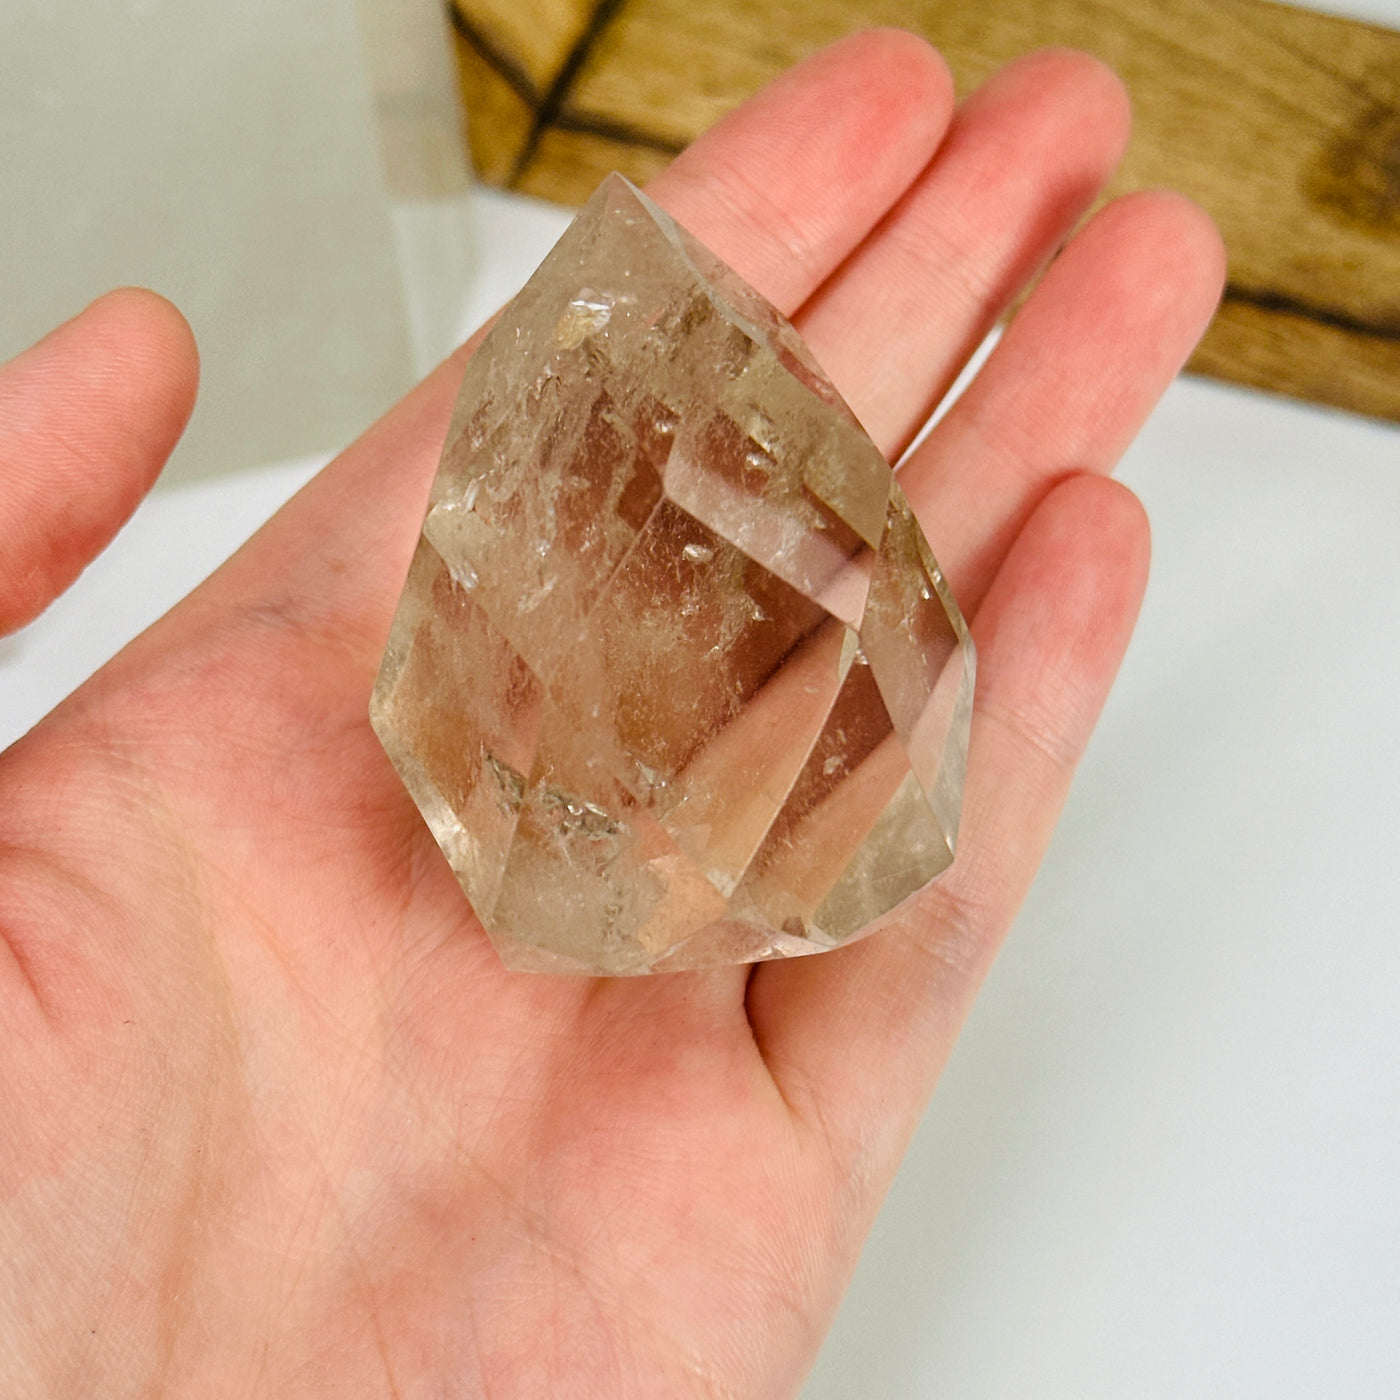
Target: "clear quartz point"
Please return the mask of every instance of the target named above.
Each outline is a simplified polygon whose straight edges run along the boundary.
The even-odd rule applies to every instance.
[[[614,975],[697,968],[818,952],[850,940],[950,865],[961,803],[975,660],[966,626],[890,468],[782,315],[622,177],[613,174],[597,191],[470,360],[371,704],[371,722],[505,963],[516,968]]]

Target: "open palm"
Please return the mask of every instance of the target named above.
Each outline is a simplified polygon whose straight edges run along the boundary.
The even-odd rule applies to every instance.
[[[462,362],[456,356],[321,474],[230,562],[0,759],[0,1363],[6,1396],[773,1396],[794,1394],[815,1353],[871,1220],[974,992],[1023,895],[1129,634],[1146,573],[1146,526],[1132,496],[1103,477],[1194,343],[1218,294],[1222,254],[1207,220],[1179,198],[1142,194],[1107,206],[1078,233],[1050,268],[971,387],[904,467],[901,478],[975,630],[981,662],[959,861],[877,937],[816,959],[619,982],[504,972],[367,725],[367,695],[416,535]],[[954,113],[947,73],[919,40],[881,31],[845,41],[785,76],[685,152],[650,193],[791,316],[879,445],[896,458],[992,323],[1080,220],[1121,151],[1128,119],[1117,82],[1082,55],[1038,54],[1005,71]],[[61,591],[140,498],[180,430],[194,392],[195,354],[180,319],[159,299],[131,291],[108,297],[0,371],[0,627],[19,625]]]

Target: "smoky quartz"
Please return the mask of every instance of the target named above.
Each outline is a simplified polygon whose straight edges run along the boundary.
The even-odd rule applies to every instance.
[[[852,939],[949,865],[960,808],[975,660],[965,624],[892,471],[787,321],[742,280],[621,176],[606,179],[469,361],[417,548],[372,698],[371,721],[505,963],[516,968],[614,975],[697,968],[818,952]]]

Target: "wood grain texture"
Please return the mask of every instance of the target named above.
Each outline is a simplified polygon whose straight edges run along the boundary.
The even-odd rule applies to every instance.
[[[584,35],[597,8],[593,0],[477,0],[466,0],[455,7],[458,20],[465,21],[464,29],[477,36],[479,44],[500,60],[507,61],[540,94],[546,92],[561,70],[565,58]]]
[[[1122,75],[1134,99],[1135,136],[1111,193],[1152,186],[1175,187],[1199,201],[1219,223],[1230,251],[1230,282],[1220,314],[1191,365],[1200,372],[1400,421],[1400,33],[1253,0],[1038,0],[695,0],[607,0],[554,31],[553,74],[536,95],[529,125],[501,123],[485,109],[471,117],[510,158],[481,166],[484,176],[569,204],[582,201],[605,170],[616,168],[639,180],[779,71],[837,37],[872,24],[895,24],[923,34],[947,56],[962,93],[1010,59],[1044,45],[1070,45],[1099,55]],[[453,0],[473,25],[506,0]]]
[[[456,55],[465,116],[467,142],[475,172],[480,179],[495,185],[510,185],[514,176],[517,156],[530,138],[540,95],[523,77],[523,72],[504,71],[473,37],[465,36],[459,26],[456,35]]]

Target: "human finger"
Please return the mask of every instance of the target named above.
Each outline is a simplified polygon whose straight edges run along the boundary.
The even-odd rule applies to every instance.
[[[648,188],[648,193],[784,313],[791,316],[859,244],[923,170],[946,135],[953,110],[953,84],[941,57],[923,41],[903,30],[882,29],[863,32],[833,44],[782,75],[692,143]]]
[[[1032,54],[1000,71],[960,105],[945,140],[927,168],[842,266],[800,311],[796,323],[868,431],[891,460],[897,458],[987,332],[1038,268],[1052,255],[1094,199],[1122,156],[1130,121],[1126,94],[1119,79],[1095,58],[1067,49]]]
[[[1218,233],[1201,209],[1174,193],[1148,192],[1124,197],[1103,208],[1070,242],[1013,320],[975,380],[901,470],[900,480],[965,611],[974,612],[1011,543],[1052,484],[1074,472],[1110,472],[1202,335],[1219,298],[1225,258]]]
[[[155,294],[131,288],[111,292],[0,368],[0,635],[31,620],[68,586],[110,540],[148,490],[182,432],[194,404],[199,364],[192,335],[179,311]]]

